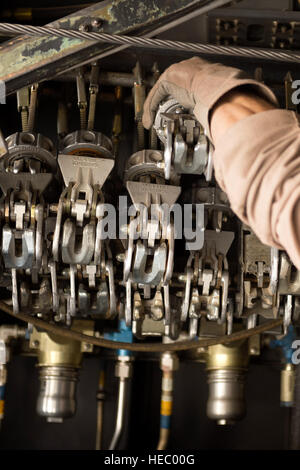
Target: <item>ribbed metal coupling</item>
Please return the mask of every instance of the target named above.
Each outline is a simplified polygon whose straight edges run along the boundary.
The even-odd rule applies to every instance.
[[[245,370],[229,369],[218,369],[214,370],[208,371],[209,396],[207,404],[207,414],[209,418],[215,420],[219,425],[231,424],[243,418],[246,413],[245,388],[246,372]]]
[[[40,378],[40,389],[37,404],[37,414],[46,418],[48,422],[62,422],[64,419],[72,417],[75,413],[76,409],[76,387],[78,380],[79,369],[74,367],[58,366],[43,366],[39,368]]]

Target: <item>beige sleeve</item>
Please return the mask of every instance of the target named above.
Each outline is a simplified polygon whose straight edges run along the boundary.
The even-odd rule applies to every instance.
[[[298,120],[294,112],[285,110],[275,109],[255,114],[236,123],[221,138],[215,142],[214,163],[216,179],[229,198],[232,209],[240,218],[251,227],[263,243],[286,250],[295,266],[300,270],[300,132]]]

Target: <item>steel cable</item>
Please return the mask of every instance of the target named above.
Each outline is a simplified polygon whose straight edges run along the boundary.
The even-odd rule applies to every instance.
[[[123,349],[140,352],[155,352],[180,351],[194,349],[211,346],[217,344],[225,344],[248,338],[254,335],[260,334],[267,331],[270,331],[282,324],[282,319],[271,320],[251,329],[238,331],[230,335],[224,335],[216,338],[192,339],[170,343],[132,343],[134,344],[105,339],[101,337],[92,336],[80,333],[62,326],[58,326],[24,313],[20,312],[16,314],[5,302],[0,301],[0,310],[18,319],[31,324],[40,329],[65,337],[78,341],[92,344],[96,346],[114,349]]]
[[[194,43],[161,39],[153,39],[149,38],[124,35],[116,35],[100,32],[90,32],[74,30],[68,30],[60,28],[46,27],[4,23],[0,23],[0,32],[8,33],[16,35],[20,34],[24,34],[32,36],[43,36],[48,35],[59,37],[66,37],[75,39],[95,41],[114,44],[121,45],[155,49],[163,49],[167,50],[219,55],[240,57],[288,62],[300,62],[300,54],[292,51],[271,50],[264,48],[255,48],[228,46]]]

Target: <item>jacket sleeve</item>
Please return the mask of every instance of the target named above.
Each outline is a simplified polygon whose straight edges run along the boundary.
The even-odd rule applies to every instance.
[[[232,209],[240,218],[251,227],[262,242],[286,250],[295,266],[300,270],[300,132],[298,120],[294,112],[285,110],[275,109],[254,114],[234,124],[220,139],[215,142],[215,149],[213,158],[216,178],[219,184],[229,197]]]

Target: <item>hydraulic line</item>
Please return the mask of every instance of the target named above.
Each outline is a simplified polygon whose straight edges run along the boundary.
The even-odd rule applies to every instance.
[[[96,441],[95,450],[101,450],[102,444],[103,419],[104,404],[105,396],[104,388],[105,382],[105,375],[104,364],[102,364],[102,366],[100,370],[98,387],[97,396],[97,420],[96,437]]]
[[[133,353],[126,348],[122,349],[119,349],[117,353],[117,360],[115,366],[115,375],[119,380],[118,398],[117,405],[117,411],[114,433],[108,450],[115,450],[117,447],[125,427],[125,418],[126,402],[128,399],[128,389],[129,381],[132,376],[132,368]],[[130,327],[126,326],[125,320],[119,320],[119,326],[117,331],[106,333],[105,336],[116,343],[121,340],[123,343],[128,344],[132,343],[133,339],[132,331]]]
[[[6,364],[2,364],[2,361],[0,361],[0,430],[4,416],[5,406],[5,391],[7,376],[7,371]],[[4,342],[0,340],[0,356],[4,354],[5,352],[5,346]]]
[[[227,344],[241,339],[245,339],[264,332],[273,330],[275,328],[282,325],[283,321],[282,318],[268,321],[256,327],[236,332],[230,335],[224,335],[214,338],[208,338],[197,340],[189,340],[176,342],[167,344],[155,343],[147,343],[143,344],[137,343],[130,344],[125,342],[116,341],[83,334],[65,327],[56,325],[34,317],[23,312],[15,313],[4,301],[0,301],[0,310],[20,320],[33,325],[39,328],[61,336],[71,338],[78,341],[112,349],[125,349],[129,351],[148,352],[157,352],[176,351],[194,349],[201,347],[205,347],[217,344]]]
[[[126,402],[126,396],[128,385],[127,379],[121,378],[119,380],[118,398],[117,409],[116,423],[115,427],[114,434],[109,447],[109,450],[115,450],[117,446],[121,436],[124,425],[125,406]]]
[[[167,447],[169,439],[172,412],[173,398],[173,379],[174,371],[178,369],[178,364],[179,364],[177,356],[173,353],[165,352],[167,353],[162,354],[160,362],[160,367],[162,371],[161,396],[160,426],[160,430],[159,441],[157,446],[157,450],[165,450]]]
[[[208,44],[194,43],[161,39],[153,39],[146,37],[141,37],[122,35],[115,35],[106,33],[94,32],[89,32],[73,30],[68,30],[61,28],[45,27],[26,25],[4,23],[0,23],[0,32],[4,32],[17,35],[24,34],[31,36],[43,36],[47,35],[60,37],[64,37],[95,41],[119,45],[126,47],[137,47],[155,49],[160,49],[174,51],[182,51],[186,52],[227,56],[243,57],[255,59],[271,60],[296,63],[300,63],[300,54],[296,52],[286,50],[286,51],[274,49],[227,46]]]
[[[172,412],[173,394],[173,372],[169,371],[163,371],[162,381],[161,398],[160,424],[160,430],[159,441],[157,446],[157,450],[166,450],[169,439],[170,431],[170,425]]]

